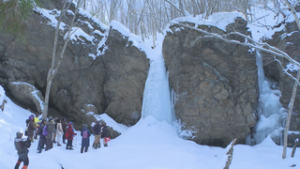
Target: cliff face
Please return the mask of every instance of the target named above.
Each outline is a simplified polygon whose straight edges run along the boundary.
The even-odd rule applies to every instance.
[[[225,146],[231,142],[233,138],[238,138],[239,142],[243,142],[250,130],[256,123],[255,111],[257,107],[257,91],[256,87],[257,77],[257,67],[255,61],[255,56],[249,52],[249,48],[234,44],[230,44],[218,39],[207,36],[199,32],[180,25],[174,25],[169,28],[173,31],[168,33],[165,38],[163,44],[163,54],[169,74],[170,87],[175,91],[175,101],[176,99],[175,108],[176,116],[182,123],[184,129],[193,131],[193,138],[189,138],[197,143],[210,145]],[[203,25],[198,27],[213,33],[220,34],[227,34],[233,31],[249,34],[246,27],[247,23],[238,17],[233,24],[228,25],[225,32],[213,26],[209,27]],[[193,25],[191,23],[183,23]]]
[[[75,27],[80,34],[74,33],[72,38],[68,45],[58,72],[51,87],[49,115],[56,116],[63,116],[77,125],[90,122],[95,119],[89,114],[101,114],[105,112],[118,122],[128,125],[134,125],[140,117],[142,102],[144,85],[146,80],[148,68],[148,60],[144,52],[139,50],[136,46],[132,45],[129,38],[112,28],[108,28],[95,21],[87,15],[81,14],[77,14]],[[55,29],[49,23],[49,18],[39,11],[36,11],[24,26],[26,27],[24,38],[24,42],[17,41],[15,37],[4,34],[0,32],[0,83],[5,89],[7,93],[12,99],[26,108],[28,108],[35,112],[40,113],[42,105],[37,104],[36,99],[29,94],[34,90],[38,93],[38,99],[43,100],[46,84],[47,73],[51,65],[54,36]],[[58,43],[59,47],[56,54],[59,55],[61,51],[63,37],[65,30],[60,30]],[[68,23],[73,14],[69,12],[63,22]],[[55,11],[48,11],[49,15],[55,15]]]
[[[287,109],[290,102],[292,91],[293,86],[295,81],[284,72],[282,67],[286,68],[285,67],[290,63],[288,61],[282,58],[278,57],[276,58],[281,62],[282,66],[278,62],[274,60],[274,56],[267,53],[262,53],[262,55],[265,59],[264,62],[264,66],[265,76],[272,81],[272,87],[277,89],[281,91],[280,101],[285,109]],[[290,23],[284,23],[285,30],[277,32],[272,36],[272,39],[266,39],[265,42],[282,50],[286,52],[290,57],[299,62],[300,62],[300,58],[299,54],[300,52],[299,29],[295,21]],[[300,136],[299,132],[300,126],[300,106],[299,101],[300,103],[300,98],[299,85],[298,87],[294,107],[291,119],[290,127],[290,131],[297,131],[295,132],[290,132],[288,137],[289,143],[288,141],[288,146],[293,146],[294,140]],[[291,71],[294,69],[287,69],[287,72],[296,77],[296,71]],[[280,139],[277,139],[275,143],[280,144]],[[285,121],[282,122],[285,123]]]
[[[171,26],[163,42],[163,54],[169,75],[169,81],[170,87],[174,94],[173,98],[177,120],[181,123],[183,130],[189,130],[193,133],[190,139],[200,144],[212,145],[226,147],[234,138],[238,138],[238,143],[244,143],[245,139],[257,122],[257,116],[256,112],[258,103],[257,70],[255,55],[248,47],[228,43],[177,24]],[[87,15],[80,13],[76,18],[76,27],[81,34],[74,33],[68,45],[61,65],[52,85],[50,97],[49,115],[56,116],[64,116],[78,127],[85,123],[89,123],[94,120],[93,114],[99,114],[106,113],[116,121],[129,126],[133,125],[140,119],[144,88],[150,63],[145,53],[132,42],[129,35],[125,35],[113,27],[107,27],[96,21]],[[40,103],[44,96],[47,74],[51,65],[54,34],[55,29],[49,23],[50,19],[40,11],[36,11],[28,21],[25,26],[24,42],[19,41],[14,37],[0,32],[0,83],[5,89],[8,96],[25,108],[29,108],[34,112],[41,113],[42,107]],[[273,61],[273,57],[263,52],[262,55],[269,63],[264,65],[265,74],[282,93],[280,100],[285,108],[287,108],[293,83],[292,79],[288,78],[277,63]],[[275,33],[268,43],[285,51],[295,59],[299,61],[299,33],[295,23],[287,23],[285,31]],[[232,30],[248,35],[247,24],[243,19],[237,18],[234,23],[228,25],[224,31],[212,26],[201,25],[197,27],[221,35],[228,35]],[[298,92],[293,115],[290,130],[295,131],[300,128],[299,102],[300,94]],[[61,5],[59,0],[54,0],[53,3],[44,2],[49,14],[55,16],[55,8],[60,9]],[[65,30],[61,30],[59,36],[59,48],[56,55],[60,55],[63,37]],[[67,24],[73,15],[70,11],[62,21]],[[290,146],[298,134],[290,134]],[[245,40],[231,35],[235,40],[243,42]],[[181,23],[195,27],[194,23]],[[114,137],[118,137],[118,133],[114,132]]]

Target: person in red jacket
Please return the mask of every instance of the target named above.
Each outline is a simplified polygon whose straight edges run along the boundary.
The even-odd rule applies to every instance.
[[[74,135],[76,135],[76,132],[75,134],[72,127],[73,123],[71,122],[69,122],[67,130],[65,134],[67,140],[67,144],[66,149],[68,149],[73,150],[72,145],[72,143]]]

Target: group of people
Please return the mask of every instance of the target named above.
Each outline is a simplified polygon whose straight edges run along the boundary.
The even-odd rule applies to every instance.
[[[67,123],[65,118],[60,119],[49,116],[48,120],[44,119],[40,121],[37,116],[31,115],[26,121],[26,126],[25,135],[28,135],[27,139],[23,139],[23,132],[17,132],[15,140],[15,147],[18,152],[19,158],[15,166],[15,169],[19,168],[21,162],[25,163],[22,169],[27,169],[29,163],[28,154],[29,150],[28,149],[33,141],[39,137],[38,146],[38,153],[41,153],[45,146],[45,152],[53,148],[53,143],[57,143],[57,146],[61,146],[61,141],[66,145],[66,149],[73,150],[73,138],[77,135],[74,131],[73,123],[71,122]],[[92,146],[96,149],[101,147],[100,138],[102,138],[104,146],[107,147],[107,143],[109,139],[108,130],[106,124],[102,124],[98,121],[92,123],[92,130],[95,136],[95,140]],[[82,139],[81,154],[83,151],[87,152],[90,144],[90,137],[92,133],[88,128],[87,124],[84,124],[81,133]],[[67,141],[67,145],[66,143],[65,139]]]
[[[60,119],[56,118],[52,118],[51,116],[47,119],[49,120],[42,120],[39,127],[37,131],[37,135],[39,136],[38,149],[38,153],[40,153],[46,144],[45,151],[47,151],[53,148],[53,143],[57,143],[57,146],[61,146],[61,140],[64,144],[65,142],[65,138],[64,133],[66,133],[67,128],[67,124],[65,118]],[[76,133],[73,134],[76,135]]]

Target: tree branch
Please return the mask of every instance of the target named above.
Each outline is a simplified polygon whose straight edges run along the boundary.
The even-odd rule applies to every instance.
[[[294,81],[298,83],[299,86],[300,84],[298,80],[297,82],[297,79],[292,75],[285,70],[287,69],[284,69],[281,63],[281,61],[280,61],[275,57],[274,56],[274,60],[278,62],[282,69],[288,76],[294,80],[296,80]]]
[[[239,44],[239,45],[251,47],[274,55],[277,56],[285,58],[295,65],[300,68],[300,63],[299,63],[293,59],[287,54],[284,52],[280,50],[275,47],[268,45],[270,44],[264,43],[260,43],[254,40],[250,37],[245,35],[238,32],[232,32],[228,34],[223,36],[213,33],[208,32],[198,28],[194,28],[198,26],[197,24],[193,27],[180,23],[173,23],[175,24],[195,30],[200,32],[222,40],[226,42],[227,42],[235,44]],[[246,43],[235,40],[227,39],[226,37],[233,34],[234,35],[238,35],[248,40],[254,44],[248,43]],[[267,49],[263,48],[265,47],[269,48]]]
[[[168,0],[166,0],[164,1],[168,3],[172,6],[178,11],[184,15],[182,16],[186,16],[184,12],[181,10],[173,3]]]

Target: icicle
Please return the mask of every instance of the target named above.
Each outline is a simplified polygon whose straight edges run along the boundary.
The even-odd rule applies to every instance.
[[[162,59],[156,59],[158,60],[153,60],[150,65],[150,68],[147,80],[145,85],[143,102],[142,111],[142,117],[144,118],[148,116],[149,115],[151,115],[158,120],[167,122],[171,125],[174,119],[172,112],[172,108],[170,91],[168,79],[168,73],[166,72],[164,60]]]
[[[279,100],[280,94],[279,95],[277,94],[281,92],[277,90],[272,90],[269,83],[265,77],[263,69],[263,63],[262,58],[259,52],[257,52],[256,61],[258,68],[258,80],[259,94],[258,117],[259,119],[255,127],[255,132],[254,137],[256,144],[260,143],[269,135],[274,138],[281,140],[282,135],[281,134],[282,125],[281,123],[281,119],[283,112],[282,106]]]

